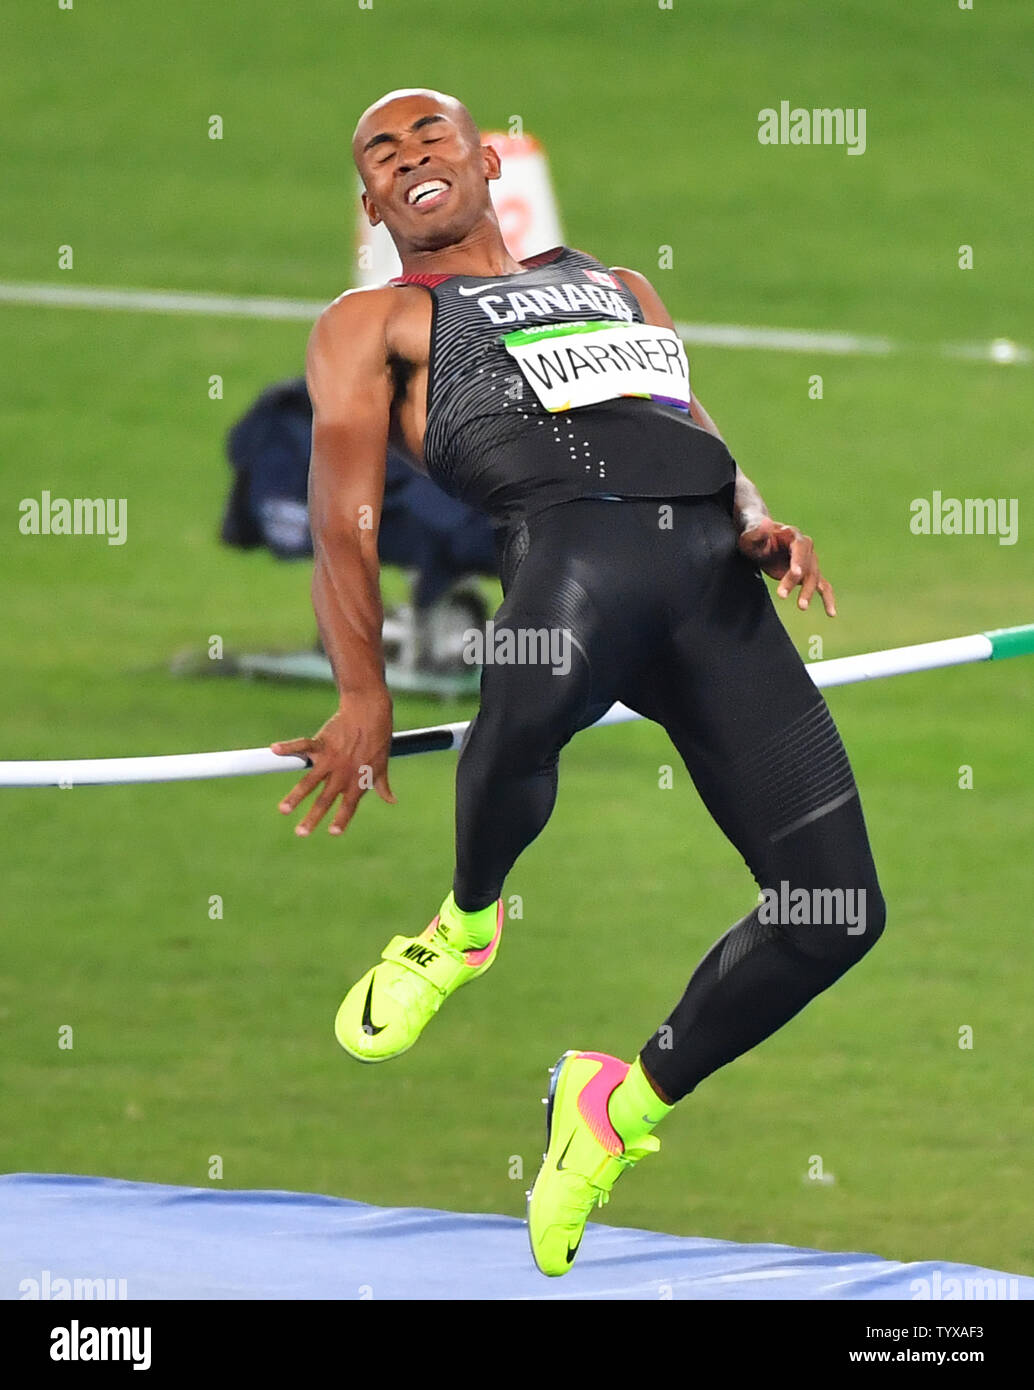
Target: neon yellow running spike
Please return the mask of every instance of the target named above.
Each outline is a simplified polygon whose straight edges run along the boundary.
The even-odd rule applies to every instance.
[[[606,1105],[611,1094],[624,1079],[630,1067],[620,1059],[601,1053],[568,1051],[554,1067],[547,1101],[547,1154],[529,1196],[527,1214],[529,1238],[536,1265],[545,1276],[565,1275],[571,1268],[590,1214],[608,1201],[613,1184],[624,1171],[661,1146],[653,1135],[642,1136],[633,1148],[626,1148],[611,1124]]]
[[[503,922],[503,901],[498,899],[494,934],[486,946],[462,949],[447,944],[446,936],[456,937],[455,912],[451,893],[422,935],[411,937],[395,936],[383,951],[380,962],[365,974],[346,995],[336,1015],[335,1034],[342,1048],[359,1062],[376,1063],[399,1056],[415,1044],[424,1028],[449,996],[463,985],[487,972],[498,954]],[[442,924],[441,917],[448,910],[452,926]]]

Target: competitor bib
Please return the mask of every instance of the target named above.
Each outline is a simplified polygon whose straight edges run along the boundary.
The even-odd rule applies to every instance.
[[[691,399],[688,363],[682,342],[674,331],[654,325],[606,321],[543,325],[502,334],[500,338],[543,407],[552,414],[627,396],[649,399],[688,410]]]

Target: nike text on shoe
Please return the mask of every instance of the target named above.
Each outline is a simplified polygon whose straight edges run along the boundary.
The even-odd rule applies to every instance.
[[[503,902],[499,899],[493,939],[485,947],[463,950],[450,947],[437,930],[440,921],[438,914],[419,937],[394,937],[382,953],[381,960],[352,987],[339,1007],[335,1022],[335,1034],[342,1048],[357,1061],[375,1063],[399,1056],[410,1048],[447,998],[463,985],[485,973],[495,961],[500,942],[503,922]]]

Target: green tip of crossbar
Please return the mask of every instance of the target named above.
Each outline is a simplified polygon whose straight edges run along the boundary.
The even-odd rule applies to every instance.
[[[992,643],[991,659],[999,659],[1034,653],[1034,623],[1020,626],[987,631],[983,633]]]

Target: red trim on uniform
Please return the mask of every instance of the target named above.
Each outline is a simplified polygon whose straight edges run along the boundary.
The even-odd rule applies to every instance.
[[[548,264],[559,258],[565,248],[562,245],[543,252],[542,252],[521,261],[521,264],[529,268],[537,268],[542,265]]]
[[[392,278],[389,283],[393,285],[417,284],[433,288],[452,278],[492,278],[471,276],[469,272],[457,272],[453,274],[419,273],[411,273]],[[547,251],[539,253],[520,262],[522,266],[532,269],[548,264],[558,259],[564,250],[564,246],[558,246]]]
[[[447,274],[421,273],[411,273],[392,278],[388,283],[395,285],[417,284],[433,288],[447,280],[454,277]]]

